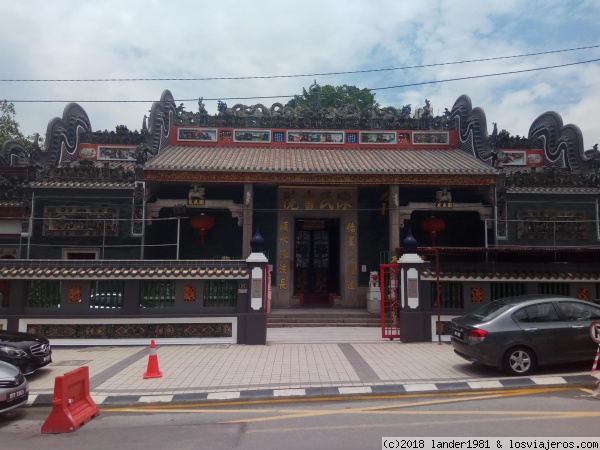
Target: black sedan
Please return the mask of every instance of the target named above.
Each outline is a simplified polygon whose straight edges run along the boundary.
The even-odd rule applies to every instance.
[[[451,342],[455,352],[460,356],[472,362],[502,369],[512,375],[526,375],[531,373],[537,365],[593,360],[598,346],[590,336],[590,326],[593,321],[600,321],[600,306],[573,298],[542,295],[528,295],[500,299],[485,305],[464,316],[452,320],[452,331]]]
[[[29,374],[40,368],[49,364],[52,362],[52,352],[50,342],[44,337],[28,333],[0,330],[0,361],[4,361],[17,367],[25,374]]]

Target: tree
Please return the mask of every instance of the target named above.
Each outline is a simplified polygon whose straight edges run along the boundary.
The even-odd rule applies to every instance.
[[[19,123],[15,120],[16,112],[13,104],[4,100],[0,102],[0,147],[1,149],[5,142],[12,140],[18,141],[29,155],[34,147],[36,136],[25,136],[19,129]],[[39,143],[43,142],[43,138],[37,138]]]
[[[361,89],[355,86],[344,85],[340,86],[325,85],[321,87],[321,107],[340,107],[344,106],[355,105],[361,110],[373,106],[380,106],[375,100],[375,95],[370,90],[365,88]],[[288,102],[286,106],[295,107],[310,107],[310,96],[304,87],[302,95],[297,95]]]
[[[13,105],[5,100],[0,103],[0,148],[7,140],[25,140],[25,136],[19,131],[19,124],[15,119],[16,112]]]

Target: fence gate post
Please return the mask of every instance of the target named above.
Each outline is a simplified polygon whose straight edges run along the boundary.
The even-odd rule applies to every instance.
[[[255,235],[251,241],[252,252],[246,260],[248,264],[249,278],[249,282],[248,299],[245,312],[240,315],[240,319],[245,320],[245,327],[242,327],[244,336],[243,343],[238,335],[238,343],[242,343],[247,345],[262,345],[266,344],[267,321],[266,310],[266,303],[268,292],[267,282],[269,265],[268,260],[262,251],[264,245],[264,241],[257,228]],[[238,334],[241,330],[238,327]]]
[[[422,300],[420,293],[420,275],[425,263],[416,253],[405,253],[399,261],[401,267],[400,276],[401,281],[400,294],[401,299],[400,318],[400,340],[405,343],[412,342],[431,342],[431,316],[430,309]]]

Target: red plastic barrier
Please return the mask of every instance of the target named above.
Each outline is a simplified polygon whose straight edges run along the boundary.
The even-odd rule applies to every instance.
[[[86,365],[55,378],[54,396],[52,404],[52,410],[41,429],[42,434],[54,434],[72,432],[95,417],[99,415],[99,409],[91,397],[90,393],[89,370]]]

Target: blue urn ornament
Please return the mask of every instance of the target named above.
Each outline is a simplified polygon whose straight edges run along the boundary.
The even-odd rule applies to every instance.
[[[410,228],[408,228],[408,231],[407,235],[402,242],[402,246],[406,251],[408,253],[416,253],[417,248],[418,244],[416,240],[413,236]]]
[[[257,227],[254,235],[251,239],[250,243],[252,252],[255,253],[260,253],[263,251],[264,247],[264,239],[261,235],[259,231],[259,228]]]

